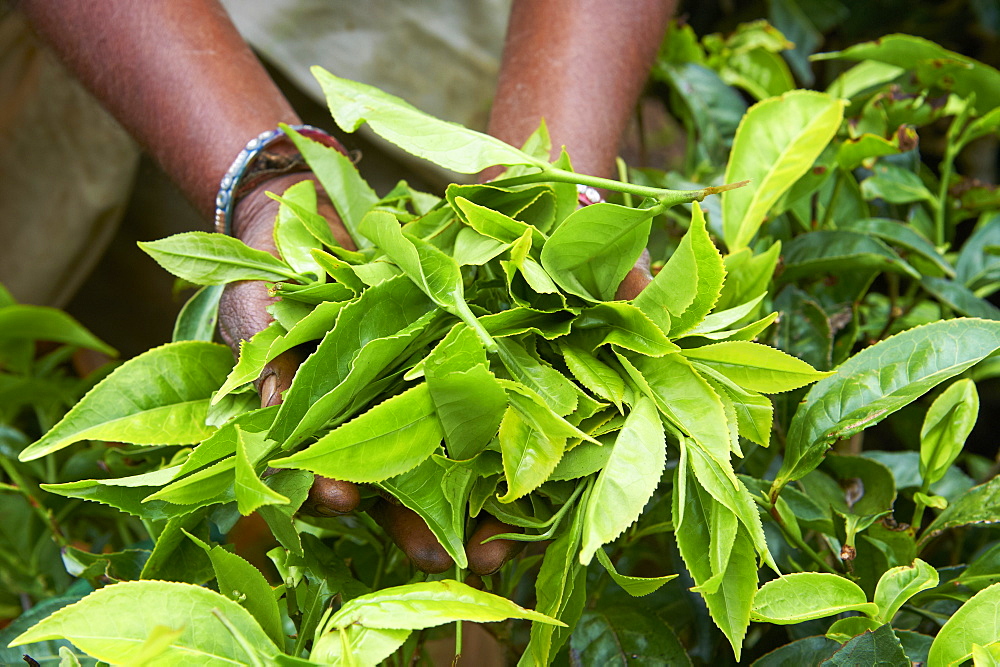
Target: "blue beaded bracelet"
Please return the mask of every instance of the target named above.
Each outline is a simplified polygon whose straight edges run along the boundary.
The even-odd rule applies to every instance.
[[[293,145],[282,152],[274,152],[269,150],[284,142],[291,143],[284,131],[279,128],[266,131],[249,141],[237,156],[221,180],[215,203],[215,225],[217,231],[231,235],[233,214],[237,203],[246,194],[266,179],[276,176],[310,170],[306,161]],[[294,125],[289,127],[303,135],[324,145],[344,152],[343,148],[336,139],[324,131],[309,125]]]

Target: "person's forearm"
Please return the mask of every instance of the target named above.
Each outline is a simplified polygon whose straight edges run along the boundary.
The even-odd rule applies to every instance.
[[[515,0],[511,14],[497,89],[488,129],[490,134],[519,147],[544,118],[552,139],[554,158],[562,146],[566,146],[576,171],[601,176],[611,176],[620,140],[647,77],[649,69],[675,5],[676,0]]]
[[[104,0],[95,3],[78,0],[21,0],[17,6],[27,15],[35,31],[57,52],[67,65],[158,162],[206,218],[211,218],[220,179],[248,140],[282,122],[297,123],[298,118],[216,0]]]

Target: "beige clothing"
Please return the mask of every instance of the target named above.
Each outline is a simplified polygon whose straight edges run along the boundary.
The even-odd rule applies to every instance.
[[[125,132],[37,41],[20,14],[0,11],[0,240],[0,280],[20,302],[61,307],[66,304],[106,247],[122,215],[138,162],[139,150]]]
[[[34,38],[21,15],[0,8],[0,239],[0,280],[20,302],[63,307],[101,257],[126,207],[135,177],[139,151],[123,130]],[[261,55],[318,103],[323,97],[308,68],[316,63],[338,75],[376,85],[435,115],[479,129],[485,128],[503,43],[510,0],[227,0],[222,0],[241,33]],[[157,203],[158,210],[135,210],[148,200],[139,193],[128,223],[129,243],[119,243],[131,259],[103,263],[117,273],[131,273],[132,262],[146,261],[131,241],[132,234],[146,240],[203,226],[189,216],[171,214],[179,229],[162,228],[160,210],[177,208]],[[128,300],[127,288],[138,293],[146,287],[114,275],[99,282],[112,286],[111,294],[94,295],[97,301]],[[383,143],[377,146],[405,164],[401,154]],[[384,158],[372,156],[361,168],[384,164]],[[425,173],[431,182],[452,180],[438,173]],[[94,300],[86,299],[87,309],[94,308]]]

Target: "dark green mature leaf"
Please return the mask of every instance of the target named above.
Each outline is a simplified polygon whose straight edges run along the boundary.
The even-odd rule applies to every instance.
[[[952,503],[929,525],[921,536],[917,544],[918,550],[924,547],[928,541],[945,530],[966,525],[983,524],[991,524],[1000,522],[1000,517],[995,510],[1000,504],[1000,477],[994,477],[987,483],[974,487],[964,494],[956,501]]]
[[[825,667],[852,667],[856,665],[876,665],[890,667],[911,667],[911,662],[904,652],[903,648],[890,625],[886,624],[873,631],[862,634],[848,641],[843,647],[821,664]]]
[[[304,278],[290,268],[285,263],[264,251],[248,247],[240,240],[223,234],[200,232],[187,232],[150,242],[139,242],[139,246],[167,271],[190,282],[200,285],[217,285],[244,280],[276,281],[289,279],[299,282],[305,282]]]
[[[898,246],[915,253],[932,263],[944,275],[948,277],[955,277],[955,269],[945,260],[931,243],[911,226],[894,220],[881,218],[865,218],[854,220],[846,220],[838,223],[838,228],[875,236],[892,245]]]
[[[784,257],[785,267],[781,275],[782,281],[793,281],[805,276],[814,276],[818,273],[846,274],[853,272],[871,270],[888,271],[919,279],[921,275],[882,241],[862,233],[843,230],[821,230],[799,235],[785,247]]]
[[[570,639],[570,651],[579,664],[590,665],[691,665],[690,658],[671,628],[658,619],[655,615],[634,607],[621,605],[588,610],[583,614]]]
[[[690,141],[690,149],[698,161],[706,160],[715,163],[724,161],[737,127],[746,110],[746,103],[738,91],[725,83],[715,71],[695,61],[684,61],[667,62],[662,59],[653,68],[653,76],[668,83],[675,92],[682,121],[691,137],[697,136],[697,141]],[[669,44],[674,42],[668,38],[665,43]]]
[[[941,278],[930,276],[924,276],[921,280],[921,286],[946,305],[958,313],[966,316],[994,320],[1000,320],[1000,309],[985,299],[979,297],[971,290],[960,283]]]
[[[608,203],[599,203],[584,207],[571,214],[552,234],[543,246],[540,257],[543,268],[563,290],[589,301],[612,301],[619,285],[641,254],[648,239],[652,218],[662,210],[659,206],[647,209],[635,209]]]
[[[148,351],[117,368],[89,392],[44,436],[21,452],[20,460],[30,461],[59,450],[81,440],[92,439],[126,442],[145,445],[184,444],[203,440],[216,429],[205,424],[211,395],[232,367],[232,357],[227,347],[209,342],[188,341],[168,344]]]
[[[273,659],[280,651],[249,612],[238,604],[208,589],[183,583],[162,581],[120,582],[98,590],[79,601],[52,614],[15,639],[13,643],[17,645],[48,639],[65,638],[93,657],[111,663],[129,662],[142,650],[146,639],[159,627],[179,628],[183,630],[161,656],[174,663],[205,664],[214,660],[242,664],[255,664]],[[103,621],[95,624],[95,618]]]
[[[374,211],[365,216],[360,229],[369,238],[432,300],[440,307],[464,321],[479,335],[488,350],[494,351],[496,344],[470,310],[464,296],[464,284],[460,269],[455,260],[424,240],[403,234],[397,219],[391,214],[383,211]]]
[[[317,474],[336,479],[355,482],[379,482],[412,469],[429,456],[440,444],[443,434],[427,384],[422,383],[402,393],[385,400],[353,420],[342,425],[303,450],[288,457],[272,460],[271,464],[280,468],[306,469]]]
[[[855,583],[839,575],[824,573],[804,572],[788,574],[765,583],[757,592],[754,598],[752,616],[754,620],[780,624],[791,624],[834,615],[847,611],[860,611],[874,617],[879,610],[875,604],[869,603],[863,590]]]
[[[876,41],[857,44],[842,51],[817,55],[816,59],[843,59],[863,61],[877,61],[906,69],[913,70],[925,64],[938,66],[953,63],[959,66],[950,72],[947,81],[934,81],[966,98],[973,92],[976,96],[977,106],[982,114],[1000,105],[1000,72],[971,58],[948,50],[928,40],[910,35],[894,34],[881,37]]]
[[[910,170],[896,165],[880,162],[875,168],[872,176],[860,182],[861,194],[867,200],[881,200],[888,203],[897,204],[903,204],[922,201],[933,201],[934,197],[917,174]]]
[[[355,132],[365,121],[376,134],[411,154],[431,161],[447,169],[461,173],[475,174],[495,165],[527,165],[547,168],[547,162],[533,157],[493,137],[427,115],[399,98],[383,92],[374,87],[340,78],[319,67],[313,67],[312,71],[322,87],[335,121],[345,132]]]
[[[91,349],[113,356],[117,354],[115,350],[98,339],[71,316],[54,308],[23,304],[11,304],[0,307],[0,343],[16,339],[32,341],[49,341]]]
[[[590,494],[585,511],[581,552],[579,556],[581,564],[588,565],[593,555],[603,544],[613,541],[638,518],[659,482],[665,462],[666,444],[663,428],[653,400],[642,396],[634,406],[614,443],[611,455],[598,477]]]
[[[752,179],[752,186],[724,192],[722,197],[724,238],[731,251],[737,251],[751,242],[771,207],[788,188],[809,169],[840,126],[843,114],[843,103],[825,94],[812,91],[793,91],[781,96],[760,102],[752,107],[743,118],[737,131],[724,182]]]
[[[283,125],[282,128],[292,140],[330,197],[345,227],[357,246],[364,247],[368,245],[367,240],[357,231],[363,216],[378,202],[378,196],[360,175],[350,158],[336,149],[325,146],[303,136],[291,128]],[[317,238],[328,246],[336,245],[328,224],[325,220],[321,219],[311,223],[305,219],[303,222]]]
[[[987,250],[991,247],[1000,245],[1000,216],[993,214],[983,216],[970,238],[963,244],[955,264],[956,268],[957,280],[963,283],[966,287],[975,290],[1000,279],[1000,256]]]
[[[824,636],[813,636],[797,640],[784,645],[765,655],[752,663],[751,667],[788,667],[794,665],[818,665],[839,649],[841,644]]]
[[[367,289],[357,300],[343,307],[332,330],[324,338],[316,350],[298,369],[291,387],[286,393],[270,436],[288,446],[299,442],[334,417],[349,404],[355,393],[375,379],[406,347],[427,323],[426,316],[434,310],[432,302],[407,277],[399,276]]]
[[[914,400],[933,387],[967,369],[1000,347],[1000,323],[972,318],[936,322],[911,329],[867,348],[841,365],[834,376],[823,379],[813,386],[796,412],[790,425],[784,462],[772,489],[772,495],[786,483],[800,478],[818,465],[829,445],[840,438],[849,436],[870,426]]]
[[[40,600],[29,609],[11,621],[11,623],[0,631],[0,664],[14,665],[21,661],[23,655],[28,654],[42,665],[59,665],[63,650],[73,645],[64,640],[42,641],[8,648],[8,643],[43,619],[59,609],[79,601],[93,589],[84,582],[86,594],[74,590],[62,595]],[[77,649],[73,652],[81,659],[85,658],[85,654]]]

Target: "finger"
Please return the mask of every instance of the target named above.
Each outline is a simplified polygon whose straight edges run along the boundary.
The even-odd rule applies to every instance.
[[[443,572],[453,566],[454,562],[418,514],[403,505],[395,505],[379,499],[367,512],[376,521],[418,569],[431,574]]]
[[[354,483],[332,479],[317,475],[306,499],[300,509],[301,512],[314,516],[326,517],[343,515],[354,511],[360,503],[360,493],[358,487]]]
[[[467,544],[466,549],[469,570],[478,575],[485,575],[492,574],[497,571],[524,547],[526,542],[506,539],[498,539],[484,544],[483,541],[495,535],[505,533],[521,533],[524,529],[504,523],[492,516],[487,515],[477,526]]]
[[[653,277],[650,271],[650,254],[645,248],[636,263],[628,272],[616,291],[615,300],[632,300],[652,281]]]
[[[255,383],[261,398],[261,407],[264,408],[280,404],[284,393],[291,385],[295,372],[305,356],[300,351],[293,349],[281,354],[266,365]]]

